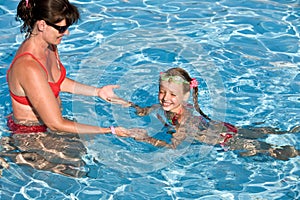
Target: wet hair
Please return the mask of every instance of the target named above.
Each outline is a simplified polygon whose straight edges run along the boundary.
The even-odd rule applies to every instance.
[[[190,92],[190,84],[186,84],[189,83],[193,80],[188,73],[184,69],[180,68],[170,68],[166,72],[162,73],[166,76],[174,77],[177,76],[181,77],[183,80],[187,82],[188,83],[183,82],[182,85],[184,94],[186,94],[188,92]],[[205,114],[204,113],[200,108],[199,104],[198,103],[198,86],[197,86],[193,88],[193,101],[194,107],[198,113],[199,113],[205,118],[209,120],[211,119]],[[161,82],[161,77],[160,80]]]
[[[68,0],[28,0],[28,5],[25,0],[21,0],[17,7],[17,11],[16,20],[24,22],[21,28],[21,33],[25,32],[27,37],[32,33],[35,23],[39,20],[44,20],[53,24],[57,23],[65,19],[66,21],[66,25],[69,26],[75,23],[79,20],[80,16],[79,12],[76,6],[72,5]]]

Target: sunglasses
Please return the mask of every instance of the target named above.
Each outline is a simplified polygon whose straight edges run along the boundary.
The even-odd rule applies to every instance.
[[[64,33],[68,28],[69,26],[68,25],[64,26],[59,26],[46,21],[46,24],[52,27],[57,30],[60,34]]]

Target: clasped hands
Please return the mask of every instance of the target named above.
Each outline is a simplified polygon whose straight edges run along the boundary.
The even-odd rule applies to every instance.
[[[134,128],[128,129],[121,127],[116,127],[115,129],[116,135],[120,136],[121,137],[130,137],[135,139],[136,140],[144,140],[150,137],[145,129],[139,128]],[[125,100],[121,98],[116,96],[117,97],[112,97],[106,98],[107,101],[111,103],[122,105],[124,107],[129,107],[133,105],[133,103]]]

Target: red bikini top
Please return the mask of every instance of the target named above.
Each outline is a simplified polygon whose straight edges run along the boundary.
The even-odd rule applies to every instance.
[[[61,74],[59,80],[56,82],[48,82],[52,90],[55,97],[58,97],[60,90],[61,92],[60,87],[62,83],[66,76],[66,70],[65,68],[59,60],[60,71],[61,69]],[[44,65],[32,54],[28,52],[25,52],[15,57],[7,72],[7,81],[8,79],[8,72],[9,72],[11,67],[15,62],[17,59],[25,55],[29,55],[40,64],[42,68],[46,71],[48,77],[48,73]],[[12,98],[21,104],[26,105],[31,105],[27,96],[18,96],[14,94],[10,91],[10,94]]]

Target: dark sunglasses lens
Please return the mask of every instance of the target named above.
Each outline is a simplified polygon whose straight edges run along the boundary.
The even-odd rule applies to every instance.
[[[68,26],[59,26],[58,29],[57,29],[59,33],[64,33],[68,28]]]
[[[46,22],[46,24],[54,28],[60,33],[64,33],[68,28],[68,26],[60,26],[53,24],[49,22]]]

